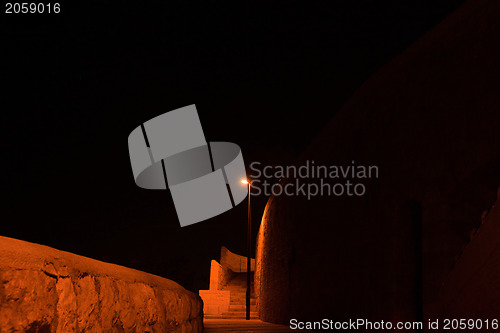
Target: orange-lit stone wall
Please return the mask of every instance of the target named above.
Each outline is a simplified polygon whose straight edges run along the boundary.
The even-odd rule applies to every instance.
[[[211,263],[210,279],[210,283],[209,290],[221,290],[234,275],[233,271],[219,264],[216,260],[212,260]]]
[[[234,253],[228,250],[226,247],[222,246],[221,251],[221,260],[220,258],[221,265],[230,269],[234,272],[247,272],[247,257],[240,255]],[[251,261],[251,271],[255,271],[255,259],[251,258],[250,263]]]
[[[106,263],[47,247],[10,238],[0,237],[0,331],[5,332],[155,332],[202,332],[202,302],[198,296],[170,280],[121,266]]]

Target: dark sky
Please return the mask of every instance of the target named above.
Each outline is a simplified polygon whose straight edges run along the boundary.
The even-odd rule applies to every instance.
[[[2,81],[0,93],[2,170],[2,214],[0,234],[46,245],[98,259],[140,269],[172,279],[193,290],[208,288],[210,259],[218,259],[221,244],[244,254],[246,234],[246,202],[221,216],[180,229],[169,191],[146,191],[135,186],[128,157],[127,136],[137,125],[157,115],[193,103],[197,105],[207,141],[231,141],[240,145],[247,165],[253,161],[285,165],[292,162],[362,82],[445,17],[464,1],[288,1],[264,3],[229,1],[191,3],[180,1],[135,2],[131,4],[105,1],[86,1],[78,5],[63,2],[59,14],[0,14],[0,77]],[[257,231],[266,198],[255,198],[253,228]]]

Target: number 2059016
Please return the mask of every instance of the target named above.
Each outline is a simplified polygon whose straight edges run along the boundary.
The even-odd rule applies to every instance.
[[[42,14],[44,13],[49,14],[57,14],[61,12],[61,8],[60,3],[5,3],[5,14]]]

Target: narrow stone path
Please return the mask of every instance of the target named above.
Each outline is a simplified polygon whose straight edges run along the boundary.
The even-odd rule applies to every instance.
[[[262,321],[257,319],[248,320],[240,319],[204,319],[204,333],[225,332],[288,332],[292,332],[303,331],[301,330],[292,330],[287,326],[268,323]]]
[[[222,287],[222,290],[226,291],[230,291],[230,305],[228,311],[217,315],[213,315],[206,314],[204,319],[246,319],[246,292],[247,286],[246,277],[246,273],[234,273],[233,277],[227,284]],[[252,272],[251,285],[250,314],[250,319],[259,319],[256,306],[256,302],[253,279],[253,274]]]

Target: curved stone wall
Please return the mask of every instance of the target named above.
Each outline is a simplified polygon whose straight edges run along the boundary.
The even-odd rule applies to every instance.
[[[170,280],[143,272],[112,264],[102,262],[44,246],[0,236],[0,326],[2,332],[20,331],[25,332],[195,332],[201,332],[203,328],[202,302],[198,296]]]
[[[239,255],[232,252],[223,245],[221,248],[221,256],[220,261],[221,265],[230,269],[234,272],[247,272],[247,257],[245,256]],[[251,258],[250,262],[251,266],[250,270],[255,272],[255,259]]]
[[[500,2],[481,0],[467,3],[372,77],[360,88],[311,144],[296,165],[303,165],[305,160],[314,161],[316,165],[349,165],[353,161],[360,165],[378,165],[380,178],[363,181],[367,190],[365,196],[317,196],[309,200],[303,196],[280,196],[269,199],[262,221],[258,240],[256,276],[260,318],[268,322],[287,323],[292,318],[307,320],[363,318],[381,320],[415,320],[422,316],[431,317],[441,285],[462,248],[468,242],[471,230],[481,222],[481,213],[493,203],[500,180],[500,97],[498,93],[499,61],[489,47],[496,44],[500,28]]]
[[[210,281],[209,290],[222,290],[225,285],[229,282],[234,275],[234,272],[230,269],[220,264],[216,260],[212,260],[211,263],[210,277]]]

